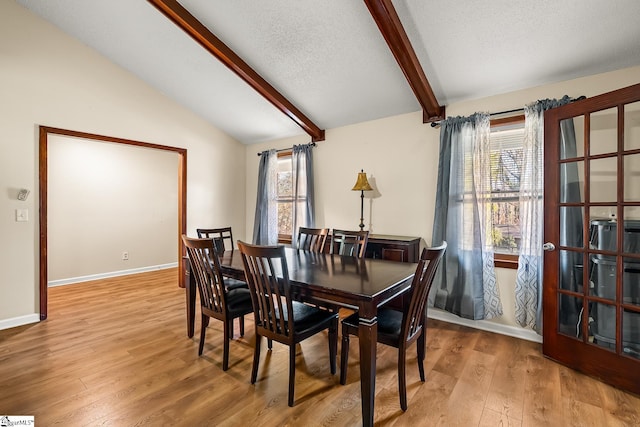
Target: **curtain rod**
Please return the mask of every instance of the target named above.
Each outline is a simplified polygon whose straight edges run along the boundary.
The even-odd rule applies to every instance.
[[[288,147],[290,148],[286,148],[274,150],[277,152],[281,152],[291,150],[294,148],[292,147]],[[310,143],[306,144],[308,146],[315,147],[316,145],[315,141]],[[262,154],[262,152],[260,152],[256,154],[259,156],[263,155]]]
[[[503,111],[492,113],[490,113],[490,116],[493,116],[505,114],[519,112],[524,112],[524,108],[517,108],[519,109],[515,109]],[[586,96],[583,95],[571,100],[571,102],[573,102],[581,100],[586,99]],[[436,127],[440,125],[440,121],[435,121],[437,122],[431,122],[431,127]]]

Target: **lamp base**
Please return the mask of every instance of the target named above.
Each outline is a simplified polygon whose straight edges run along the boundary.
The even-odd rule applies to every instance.
[[[364,231],[364,226],[365,228],[364,221],[363,209],[364,203],[364,191],[361,191],[361,214],[360,223],[359,225],[360,231]]]

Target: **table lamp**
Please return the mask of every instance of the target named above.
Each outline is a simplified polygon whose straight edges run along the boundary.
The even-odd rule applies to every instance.
[[[363,205],[364,199],[364,191],[371,191],[374,189],[370,185],[367,179],[366,173],[361,169],[361,171],[358,175],[357,180],[353,188],[352,187],[352,191],[361,191],[361,214],[360,223],[359,228],[360,226],[360,231],[363,231],[364,227]]]

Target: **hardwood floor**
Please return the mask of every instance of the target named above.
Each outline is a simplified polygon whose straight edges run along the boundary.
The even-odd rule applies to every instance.
[[[211,321],[203,356],[197,357],[198,340],[185,337],[184,290],[177,287],[177,270],[168,270],[52,288],[49,292],[49,320],[0,332],[0,415],[34,415],[38,426],[128,426],[133,425],[170,426],[361,426],[357,339],[352,338],[347,385],[339,386],[339,375],[329,375],[327,333],[308,339],[298,349],[294,408],[287,407],[288,349],[275,343],[272,353],[263,345],[257,384],[249,384],[253,347],[253,321],[247,316],[245,338],[237,335],[230,345],[230,370],[222,372],[221,322]],[[430,319],[428,329],[425,384],[420,382],[414,352],[410,351],[407,369],[408,411],[400,411],[397,388],[397,351],[379,344],[375,410],[376,426],[640,426],[640,398],[613,388],[541,357],[541,345]]]

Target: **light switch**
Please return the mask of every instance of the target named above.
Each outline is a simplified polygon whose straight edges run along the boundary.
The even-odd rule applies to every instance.
[[[28,209],[16,209],[16,221],[19,222],[24,222],[28,221]]]

